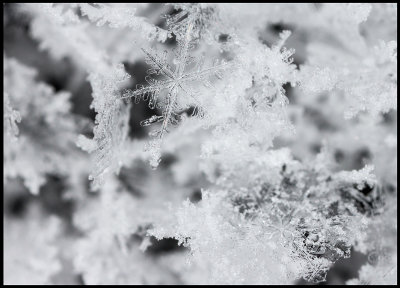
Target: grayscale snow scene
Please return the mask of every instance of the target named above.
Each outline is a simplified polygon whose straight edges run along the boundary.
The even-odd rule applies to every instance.
[[[156,284],[297,285],[355,285],[397,284],[397,4],[393,3],[112,3],[3,3],[3,284],[138,285]]]

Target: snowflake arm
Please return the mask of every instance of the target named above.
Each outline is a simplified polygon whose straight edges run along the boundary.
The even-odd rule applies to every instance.
[[[152,69],[150,69],[149,74],[155,74],[159,75],[161,73],[165,76],[174,79],[174,74],[166,61],[166,58],[167,54],[165,50],[161,57],[157,55],[158,54],[153,55],[145,49],[143,47],[142,50],[146,55],[146,63],[152,66]]]

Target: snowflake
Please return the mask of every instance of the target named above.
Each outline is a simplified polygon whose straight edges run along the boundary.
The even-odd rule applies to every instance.
[[[190,22],[187,27],[186,34],[183,40],[178,40],[178,51],[174,62],[175,70],[167,63],[167,52],[165,51],[161,56],[142,49],[146,55],[146,63],[152,66],[146,79],[148,86],[138,86],[136,90],[128,90],[123,94],[122,99],[134,98],[136,103],[141,99],[149,101],[149,107],[152,109],[165,107],[161,116],[154,116],[141,122],[141,126],[147,126],[155,123],[162,122],[161,128],[150,134],[157,139],[152,140],[148,146],[152,156],[151,164],[153,168],[157,167],[160,161],[160,149],[164,134],[168,132],[167,128],[169,124],[176,125],[181,118],[180,114],[191,107],[192,104],[196,107],[191,116],[202,116],[203,112],[200,103],[196,98],[195,92],[190,88],[188,84],[195,81],[202,81],[206,87],[212,86],[208,79],[213,73],[216,77],[221,78],[221,73],[231,65],[224,61],[217,61],[211,68],[201,69],[204,61],[199,60],[192,71],[186,72],[188,66],[195,62],[193,58],[189,55],[189,51],[195,44],[192,38],[192,31],[195,23]],[[163,89],[169,91],[163,104],[159,99],[160,93]],[[149,76],[153,74],[157,75],[161,75],[166,79],[162,80],[155,79]],[[178,101],[181,94],[189,98],[184,101]]]

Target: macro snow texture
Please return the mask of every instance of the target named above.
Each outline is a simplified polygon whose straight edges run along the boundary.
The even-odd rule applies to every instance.
[[[4,265],[4,284],[364,284],[397,284],[397,4],[312,4],[225,3],[131,4],[27,4],[3,4],[3,75],[4,211],[3,215]]]

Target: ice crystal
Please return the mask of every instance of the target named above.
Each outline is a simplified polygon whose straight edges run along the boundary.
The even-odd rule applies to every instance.
[[[77,144],[83,149],[93,154],[93,170],[88,179],[93,180],[92,189],[98,189],[104,181],[108,174],[114,172],[118,172],[122,162],[122,157],[124,150],[124,144],[128,132],[129,106],[125,105],[118,99],[119,95],[119,83],[124,81],[128,76],[124,71],[122,67],[116,67],[111,76],[105,76],[93,73],[89,77],[91,84],[92,82],[94,100],[92,105],[97,112],[94,131],[94,138],[90,141],[81,137]]]
[[[201,38],[203,39],[210,35],[204,35],[210,32],[212,25],[216,24],[216,11],[217,7],[211,4],[205,3],[173,3],[174,8],[179,11],[175,14],[166,16],[166,21],[170,31],[173,32],[177,39],[184,39],[186,36],[187,27],[191,22],[193,26],[192,29],[191,36],[193,40],[198,40]]]
[[[246,179],[240,177],[240,167],[235,167],[233,176],[221,178],[217,186],[224,190],[203,193],[203,200],[197,209],[190,204],[185,203],[176,214],[177,220],[172,221],[172,226],[164,222],[150,232],[158,237],[175,237],[185,245],[190,246],[196,258],[204,243],[200,243],[201,235],[207,235],[211,242],[212,249],[222,249],[223,242],[230,238],[225,235],[231,235],[231,239],[237,239],[229,246],[238,251],[225,254],[233,264],[239,253],[241,244],[235,241],[242,241],[254,247],[256,241],[273,243],[279,246],[270,246],[271,251],[284,250],[288,258],[297,263],[295,267],[282,263],[282,268],[285,272],[310,281],[319,282],[324,281],[327,272],[334,262],[341,258],[349,258],[354,235],[361,235],[363,227],[356,227],[363,214],[356,213],[355,205],[340,201],[343,196],[340,192],[343,183],[331,177],[327,171],[316,171],[300,165],[294,161],[284,163],[280,171],[279,166],[269,166],[279,175],[263,174],[260,162],[254,176]],[[217,283],[221,273],[232,268],[222,267],[207,260],[203,259],[205,265],[211,265],[218,271],[218,275],[210,275]],[[265,274],[255,279],[246,278],[238,281],[244,281],[248,283],[262,283],[268,280]],[[202,219],[202,228],[195,228],[190,223],[196,219]],[[260,267],[268,267],[268,259],[257,259]],[[348,187],[361,182],[357,179],[349,179],[346,183]],[[275,181],[265,182],[270,177],[277,177],[281,179],[280,183]],[[212,215],[220,220],[203,221]],[[229,194],[223,193],[226,189],[230,190]],[[224,230],[224,234],[216,233],[220,230]],[[253,233],[254,238],[248,238]]]
[[[229,64],[224,61],[216,61],[212,67],[203,69],[202,66],[202,61],[197,62],[196,67],[190,71],[186,71],[188,66],[193,63],[194,59],[189,54],[190,49],[193,48],[192,30],[195,24],[190,21],[187,26],[185,37],[178,41],[178,48],[174,62],[175,68],[168,64],[166,51],[161,55],[142,49],[146,56],[146,63],[150,65],[149,75],[161,75],[166,79],[160,80],[156,79],[150,76],[145,77],[149,86],[138,86],[136,90],[127,90],[121,98],[134,98],[136,103],[141,99],[149,101],[149,108],[163,108],[162,116],[154,116],[141,122],[141,126],[147,126],[161,121],[161,129],[152,132],[152,136],[156,139],[151,141],[148,147],[152,155],[151,164],[155,169],[160,161],[160,148],[164,134],[168,131],[168,125],[176,125],[181,117],[180,114],[187,110],[193,105],[196,107],[192,114],[201,117],[203,112],[200,102],[196,99],[196,93],[189,85],[192,81],[201,82],[209,88],[211,84],[208,79],[212,75],[222,78],[221,73],[229,67]],[[167,94],[163,100],[160,96],[160,92],[167,89]],[[185,97],[184,102],[179,98]]]

